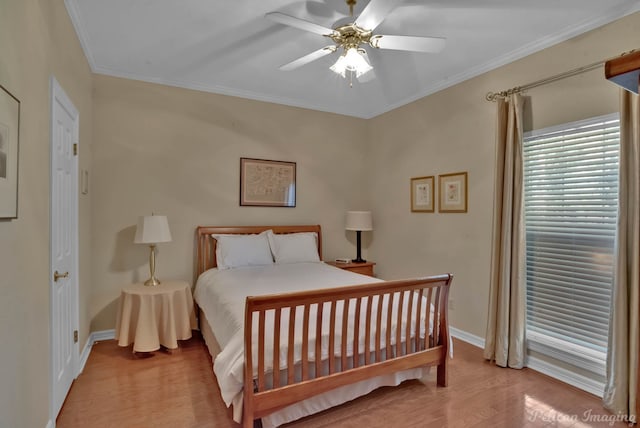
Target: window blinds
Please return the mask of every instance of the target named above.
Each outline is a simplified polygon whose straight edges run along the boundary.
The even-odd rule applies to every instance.
[[[546,129],[526,134],[524,141],[524,184],[526,247],[527,313],[527,331],[557,339],[599,352],[606,352],[613,271],[614,247],[617,217],[619,146],[619,114],[614,114]]]

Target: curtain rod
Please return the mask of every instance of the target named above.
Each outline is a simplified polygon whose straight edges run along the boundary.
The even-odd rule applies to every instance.
[[[498,92],[488,92],[484,98],[488,101],[495,101],[500,98],[504,98],[512,94],[517,93],[540,86],[560,80],[580,74],[590,71],[602,66],[607,60],[603,60],[587,65],[583,66],[561,73],[542,79],[520,86],[518,86]]]

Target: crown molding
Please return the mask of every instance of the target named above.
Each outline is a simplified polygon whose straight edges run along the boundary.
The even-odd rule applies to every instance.
[[[95,59],[91,51],[88,34],[84,27],[80,12],[77,5],[76,0],[64,0],[64,3],[81,46],[87,60],[92,71],[95,72],[96,68],[96,64]]]
[[[236,97],[258,101],[318,111],[363,119],[367,119],[374,116],[362,115],[354,112],[350,110],[317,104],[300,102],[289,98],[269,95],[262,93],[233,88],[217,85],[209,85],[197,82],[185,81],[177,79],[170,79],[155,77],[150,77],[99,66],[95,68],[94,73],[108,76],[157,84],[185,89],[211,93],[220,95]]]

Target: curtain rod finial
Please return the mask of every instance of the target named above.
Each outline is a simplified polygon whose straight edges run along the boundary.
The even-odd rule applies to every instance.
[[[498,95],[492,92],[488,92],[485,97],[486,101],[495,101]]]

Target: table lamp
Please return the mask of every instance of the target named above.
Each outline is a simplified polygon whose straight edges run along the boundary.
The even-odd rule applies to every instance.
[[[172,239],[166,216],[157,216],[152,214],[151,216],[140,216],[138,220],[134,242],[140,244],[149,244],[150,248],[150,257],[149,261],[150,269],[150,278],[143,284],[146,286],[155,286],[161,283],[155,276],[155,248],[157,243],[170,242]]]
[[[369,231],[373,230],[372,223],[372,213],[369,211],[347,211],[345,230],[356,231],[357,235],[357,257],[351,261],[357,263],[364,263],[367,261],[361,258],[361,231]]]

